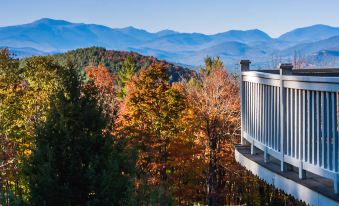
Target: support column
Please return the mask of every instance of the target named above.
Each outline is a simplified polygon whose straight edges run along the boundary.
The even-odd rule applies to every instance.
[[[240,84],[241,82],[240,87],[241,109],[241,144],[244,145],[246,144],[246,141],[244,137],[243,133],[244,117],[244,104],[245,106],[244,97],[244,84],[242,74],[242,72],[249,71],[250,69],[250,63],[252,63],[248,60],[241,60],[240,63]]]
[[[267,163],[270,161],[270,155],[268,153],[268,149],[269,148],[265,147],[264,154],[264,162]]]
[[[254,142],[254,140],[252,140],[251,143],[251,155],[252,155],[256,154]]]
[[[286,92],[284,88],[283,75],[291,75],[292,73],[293,65],[289,63],[285,64],[279,64],[278,69],[279,67],[280,73],[280,144],[281,160],[280,158],[281,164],[281,170],[282,172],[286,171],[286,164],[284,161],[284,153],[286,146],[285,148],[286,128]]]
[[[302,160],[300,160],[299,167],[299,179],[305,179],[306,177],[306,172],[303,168],[303,164]]]
[[[339,174],[336,174],[334,179],[333,182],[334,188],[334,192],[335,194],[339,194]]]

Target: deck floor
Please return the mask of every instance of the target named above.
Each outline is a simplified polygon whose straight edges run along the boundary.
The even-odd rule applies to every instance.
[[[255,162],[265,168],[273,172],[300,184],[317,192],[329,198],[339,202],[339,195],[334,194],[333,185],[332,180],[325,178],[319,176],[309,172],[306,172],[306,179],[299,179],[298,168],[290,166],[287,172],[280,172],[280,161],[277,160],[271,157],[269,162],[267,163],[264,162],[264,154],[261,150],[257,149],[255,155],[250,155],[250,146],[245,146],[237,145],[236,148],[239,152],[249,159]]]

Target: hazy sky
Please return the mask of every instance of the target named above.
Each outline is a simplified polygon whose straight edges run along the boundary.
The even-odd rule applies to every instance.
[[[171,29],[182,32],[198,32],[207,34],[211,34],[221,32],[232,29],[239,29],[243,30],[257,28],[262,30],[275,37],[285,32],[295,28],[317,24],[326,24],[339,27],[339,0],[0,0],[0,26],[6,26],[31,22],[40,18],[44,17],[68,20],[72,22],[79,22],[101,24],[111,27],[121,27],[132,26],[145,29],[152,32],[158,31],[164,29]]]

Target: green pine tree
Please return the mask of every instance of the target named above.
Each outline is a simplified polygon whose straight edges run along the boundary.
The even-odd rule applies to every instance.
[[[118,80],[117,82],[120,89],[119,94],[119,98],[122,99],[126,96],[126,83],[131,79],[135,72],[136,72],[137,68],[136,64],[131,56],[127,56],[123,62],[120,70],[118,70],[117,77],[118,75]]]
[[[110,135],[103,135],[103,131],[107,123],[102,114],[95,101],[95,90],[91,87],[87,88],[82,85],[77,73],[73,68],[65,70],[63,89],[52,99],[51,111],[47,118],[46,123],[38,130],[36,138],[36,148],[33,152],[27,167],[26,172],[28,178],[31,193],[30,202],[33,205],[128,205],[131,188],[131,181],[130,172],[133,168],[132,165],[124,155],[124,145],[119,142],[115,143]]]

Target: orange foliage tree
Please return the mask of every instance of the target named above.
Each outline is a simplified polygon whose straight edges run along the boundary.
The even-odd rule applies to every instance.
[[[117,91],[115,85],[115,80],[114,76],[110,73],[109,69],[102,65],[100,65],[98,66],[87,67],[85,70],[88,77],[90,81],[92,81],[97,91],[97,97],[96,97],[98,104],[102,109],[105,117],[111,122],[112,127],[117,116],[118,108],[119,103],[117,99]]]
[[[166,66],[159,64],[155,64],[144,70],[141,70],[139,74],[135,76],[127,86],[127,95],[120,112],[120,121],[122,129],[131,138],[131,142],[139,148],[137,164],[139,171],[139,178],[136,184],[142,198],[138,200],[138,204],[168,204],[172,201],[170,183],[175,172],[174,166],[178,163],[175,158],[175,153],[180,153],[177,146],[183,143],[177,139],[181,129],[178,121],[183,113],[185,106],[184,98],[178,90],[169,84],[169,76],[166,71]]]
[[[235,138],[239,136],[240,122],[240,112],[239,91],[238,82],[230,75],[224,69],[222,62],[218,59],[206,58],[206,67],[202,69],[198,78],[192,80],[185,85],[189,105],[195,113],[195,121],[199,122],[200,129],[201,133],[198,137],[203,149],[201,154],[207,162],[206,180],[207,188],[207,200],[209,205],[217,205],[218,194],[220,194],[220,189],[224,187],[223,183],[225,171],[229,165],[233,163],[232,149]]]

